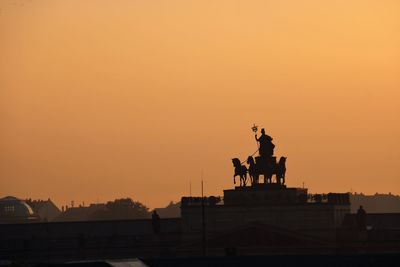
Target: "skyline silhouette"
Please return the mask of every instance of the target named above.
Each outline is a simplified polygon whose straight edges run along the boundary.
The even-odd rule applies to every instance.
[[[12,195],[21,198],[52,199],[59,205],[68,205],[71,201],[93,203],[124,197],[140,200],[151,208],[159,207],[188,193],[191,182],[193,195],[199,195],[202,170],[206,195],[220,195],[222,189],[232,187],[232,158],[238,157],[243,161],[258,148],[250,127],[254,123],[264,126],[276,143],[275,154],[288,156],[287,180],[291,186],[302,187],[303,183],[314,192],[362,192],[369,194],[390,192],[400,195],[400,142],[400,127],[397,116],[400,112],[400,80],[399,19],[400,3],[391,1],[373,2],[360,1],[325,3],[314,1],[303,3],[288,0],[274,3],[262,1],[215,2],[207,1],[130,2],[40,1],[33,0],[23,6],[11,5],[8,0],[0,3],[0,196]]]

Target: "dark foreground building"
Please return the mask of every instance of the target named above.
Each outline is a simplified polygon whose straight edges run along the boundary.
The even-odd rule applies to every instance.
[[[203,231],[202,223],[204,214],[205,225],[207,236],[215,235],[256,223],[264,225],[269,229],[278,228],[304,235],[305,237],[318,238],[331,241],[335,239],[335,231],[341,225],[346,214],[350,213],[350,204],[348,194],[331,193],[311,199],[305,188],[288,188],[284,185],[274,184],[258,184],[248,187],[237,187],[232,190],[224,190],[224,197],[220,199],[211,197],[204,200],[200,198],[182,198],[182,229],[185,240],[199,237]]]
[[[172,264],[174,260],[189,263],[191,259],[195,259],[204,255],[213,260],[220,260],[225,257],[237,257],[242,260],[249,256],[298,255],[341,255],[345,257],[361,255],[395,255],[400,253],[400,214],[366,214],[365,227],[360,227],[357,215],[349,213],[349,199],[347,194],[307,195],[307,189],[288,188],[282,185],[260,185],[250,187],[239,187],[224,191],[224,198],[210,197],[200,198],[182,197],[181,218],[162,219],[157,223],[158,227],[156,232],[153,220],[134,220],[71,222],[36,222],[20,224],[13,223],[0,225],[0,260],[39,262],[60,262],[78,260],[120,259],[137,258],[146,259],[153,264]]]

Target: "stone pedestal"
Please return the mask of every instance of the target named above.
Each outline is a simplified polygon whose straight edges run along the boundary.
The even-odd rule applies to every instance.
[[[234,187],[236,189],[224,190],[224,203],[226,206],[249,205],[255,206],[264,205],[294,204],[306,203],[307,199],[307,189],[303,188],[288,188],[284,185],[276,184],[258,184],[248,187]]]

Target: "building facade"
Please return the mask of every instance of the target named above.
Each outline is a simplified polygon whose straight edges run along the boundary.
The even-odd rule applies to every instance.
[[[223,199],[212,197],[202,199],[202,198],[183,197],[181,209],[182,223],[182,231],[183,237],[187,240],[199,238],[205,233],[208,237],[226,232],[245,225],[253,223],[262,223],[262,224],[298,232],[305,235],[330,240],[335,239],[335,230],[340,227],[346,214],[350,213],[350,203],[348,194],[331,193],[314,199],[310,198],[307,194],[307,189],[299,188],[288,188],[284,185],[270,184],[259,184],[251,187],[237,187],[231,190],[224,190],[224,195]]]

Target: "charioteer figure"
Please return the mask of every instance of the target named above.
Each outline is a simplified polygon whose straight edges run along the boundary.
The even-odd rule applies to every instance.
[[[272,142],[273,138],[265,133],[265,129],[263,127],[261,130],[261,135],[258,139],[257,136],[257,134],[255,134],[255,138],[258,143],[259,141],[259,153],[262,158],[267,159],[273,156],[274,154],[274,150],[275,146]]]

